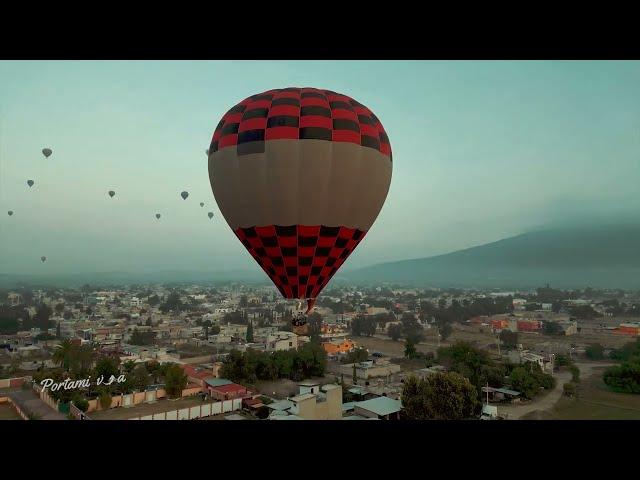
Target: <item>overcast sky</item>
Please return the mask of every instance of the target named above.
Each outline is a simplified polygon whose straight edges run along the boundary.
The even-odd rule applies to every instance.
[[[640,197],[640,62],[361,62],[357,61],[93,62],[0,62],[0,273],[55,273],[104,271],[211,270],[258,268],[222,219],[210,189],[205,151],[220,117],[237,102],[254,93],[289,86],[310,86],[333,90],[352,96],[372,109],[383,124],[391,140],[394,162],[391,189],[377,222],[344,267],[356,267],[384,261],[429,256],[494,241],[545,225],[562,225],[573,222],[638,217]],[[46,160],[40,152],[43,147],[52,147],[54,154]],[[191,192],[187,202],[179,197],[182,189]],[[106,195],[111,188],[118,193],[113,200]],[[207,219],[207,211],[214,211],[214,222]],[[34,188],[27,187],[27,179],[35,180]],[[47,264],[40,263],[40,255],[48,256]]]

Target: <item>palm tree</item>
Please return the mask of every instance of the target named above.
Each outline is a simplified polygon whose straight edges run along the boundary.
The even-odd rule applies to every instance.
[[[53,354],[52,358],[55,363],[58,364],[64,368],[64,370],[68,370],[70,366],[75,347],[72,342],[68,338],[59,344]]]

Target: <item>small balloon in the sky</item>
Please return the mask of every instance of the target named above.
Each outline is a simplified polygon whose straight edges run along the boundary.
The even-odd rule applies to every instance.
[[[111,190],[108,193],[108,195],[112,198],[114,197],[115,193],[115,191]]]
[[[8,213],[9,216],[12,216],[14,212],[11,210],[9,210]]]
[[[209,219],[213,218],[214,215],[213,212],[208,212],[208,215]]]
[[[52,150],[49,148],[44,148],[42,151],[43,155],[47,158],[52,154]]]
[[[189,193],[185,191],[184,191],[182,192],[181,193],[181,197],[184,199],[182,200],[186,200],[186,199],[189,195]]]
[[[200,206],[203,207],[205,205],[204,202],[200,202]]]
[[[154,216],[158,219],[162,218],[161,217],[161,214],[159,213],[158,213]]]
[[[45,262],[47,258],[46,256],[42,256],[41,259],[41,261],[44,263]]]
[[[27,183],[29,187],[32,187],[34,185],[34,181],[32,180],[28,180]]]

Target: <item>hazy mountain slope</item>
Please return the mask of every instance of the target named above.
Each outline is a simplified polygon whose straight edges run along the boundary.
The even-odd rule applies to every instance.
[[[344,273],[346,279],[361,282],[390,282],[452,286],[536,286],[547,282],[559,287],[578,287],[591,286],[619,288],[640,288],[640,225],[627,226],[603,226],[587,228],[556,229],[527,233],[488,244],[433,257],[378,264]]]

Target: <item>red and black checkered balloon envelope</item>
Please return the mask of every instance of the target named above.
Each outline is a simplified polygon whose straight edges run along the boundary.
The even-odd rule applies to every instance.
[[[392,172],[392,158],[389,140],[381,123],[371,110],[350,97],[332,91],[313,88],[284,88],[253,95],[234,106],[225,114],[215,129],[209,151],[209,175],[213,192],[221,212],[234,232],[286,299],[307,299],[309,312],[319,294],[363,238],[374,222],[387,196]]]

